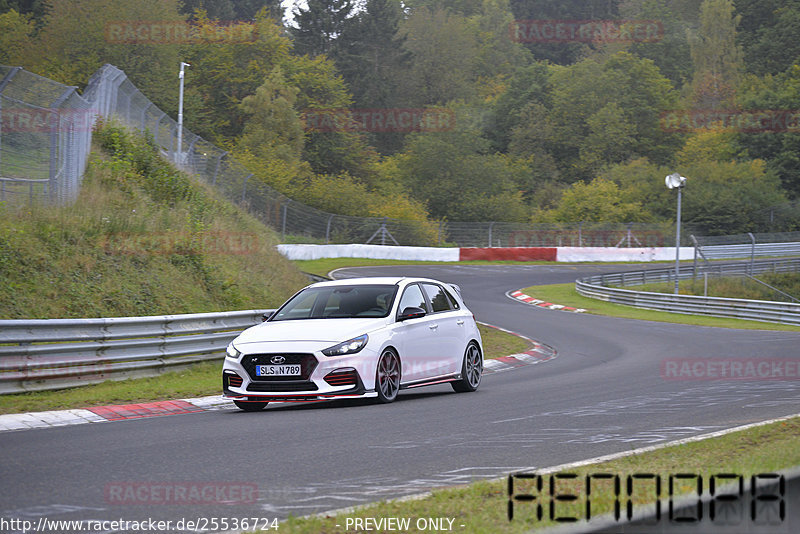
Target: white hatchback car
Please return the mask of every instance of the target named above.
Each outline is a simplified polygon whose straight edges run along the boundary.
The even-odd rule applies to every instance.
[[[259,325],[247,329],[228,346],[223,368],[223,390],[225,398],[231,398],[239,408],[248,411],[261,410],[271,401],[315,401],[346,397],[376,397],[380,402],[391,403],[402,389],[449,382],[456,392],[475,391],[479,386],[483,370],[482,340],[474,317],[464,304],[457,286],[422,278],[359,278],[312,284],[297,293]]]

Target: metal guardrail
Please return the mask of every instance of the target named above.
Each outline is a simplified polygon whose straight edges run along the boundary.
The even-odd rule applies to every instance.
[[[679,295],[650,292],[642,292],[609,286],[630,286],[674,280],[675,269],[665,268],[597,275],[576,280],[576,290],[583,296],[636,307],[677,313],[707,315],[800,325],[800,304],[783,302],[686,295]],[[770,272],[797,272],[800,268],[800,259],[788,259],[705,266],[690,265],[681,267],[678,274],[679,279],[693,278],[699,274],[707,273],[719,276],[732,276]]]
[[[204,361],[221,359],[228,344],[244,329],[260,323],[262,314],[272,310],[248,310],[228,312],[119,318],[16,320],[0,320],[0,394],[63,388],[131,377],[156,375],[168,369]]]
[[[781,256],[800,255],[800,243],[759,243],[754,246],[750,244],[720,245],[705,246],[701,247],[702,252],[706,259],[729,259],[751,257],[751,255],[757,257],[768,257]]]

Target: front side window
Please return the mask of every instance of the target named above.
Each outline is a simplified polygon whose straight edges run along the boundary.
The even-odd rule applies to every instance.
[[[269,321],[275,321],[305,319],[334,318],[376,318],[388,316],[397,290],[397,285],[355,285],[351,286],[328,286],[307,288],[288,301]]]
[[[425,299],[420,288],[416,283],[411,285],[407,286],[401,298],[398,308],[398,312],[402,313],[406,308],[413,307],[421,308],[427,312],[427,308]]]

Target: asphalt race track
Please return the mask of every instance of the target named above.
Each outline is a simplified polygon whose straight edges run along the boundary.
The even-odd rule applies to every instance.
[[[540,309],[508,299],[505,292],[535,284],[570,282],[580,276],[641,266],[498,266],[446,265],[347,269],[336,272],[337,277],[369,275],[423,275],[458,284],[478,320],[516,331],[556,348],[558,357],[545,363],[487,375],[476,394],[454,394],[448,384],[402,392],[396,403],[378,406],[367,401],[344,401],[299,405],[277,405],[257,414],[230,409],[118,422],[0,433],[0,518],[172,520],[206,518],[285,518],[417,493],[433,488],[500,476],[521,469],[550,466],[677,439],[800,412],[800,382],[797,378],[780,380],[673,380],[661,376],[665,360],[713,358],[800,360],[800,333],[733,330],[644,322]],[[156,493],[194,485],[214,485],[221,492],[197,505],[167,504]],[[131,501],[114,500],[114,488],[146,488]]]

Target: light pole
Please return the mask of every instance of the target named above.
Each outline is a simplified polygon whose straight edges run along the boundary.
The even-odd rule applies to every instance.
[[[676,235],[676,250],[675,271],[674,294],[678,296],[679,290],[679,284],[680,250],[680,237],[681,215],[681,192],[687,179],[678,173],[674,173],[665,177],[665,182],[668,189],[677,189],[678,193],[677,204]]]
[[[178,123],[177,146],[177,150],[176,161],[179,165],[183,164],[182,149],[183,110],[184,80],[184,68],[191,65],[185,62],[180,63],[179,81],[180,79],[179,102]]]

